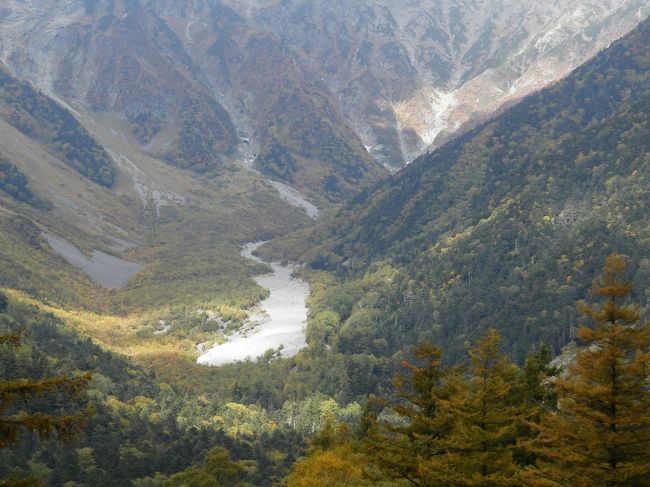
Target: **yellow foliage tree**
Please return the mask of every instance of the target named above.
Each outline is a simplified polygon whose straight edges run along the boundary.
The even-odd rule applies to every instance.
[[[285,480],[285,487],[369,487],[378,485],[366,476],[368,459],[351,436],[350,432],[345,425],[334,426],[331,416],[321,431],[312,438],[310,451],[308,456],[296,462],[291,473]]]
[[[368,460],[348,445],[344,445],[313,453],[307,457],[298,461],[292,472],[286,481],[286,487],[369,487],[374,484],[364,477],[364,467]]]
[[[433,459],[423,466],[423,477],[439,477],[443,481],[434,485],[459,486],[520,486],[520,469],[513,457],[513,448],[516,443],[519,428],[528,412],[516,389],[519,383],[519,370],[499,350],[500,336],[491,328],[475,347],[469,349],[472,376],[467,380],[457,375],[454,392],[448,400],[442,401],[441,408],[454,422],[453,430],[444,440],[445,455]]]
[[[621,255],[613,255],[607,258],[602,279],[594,283],[593,292],[606,300],[599,309],[583,303],[579,305],[580,311],[595,322],[595,328],[582,327],[577,334],[586,346],[579,351],[566,376],[557,380],[555,387],[558,398],[558,409],[545,415],[538,426],[539,434],[532,444],[532,451],[538,458],[536,466],[527,469],[524,477],[527,485],[556,487],[561,486],[581,487],[604,486],[650,486],[650,322],[639,326],[639,308],[624,304],[632,289],[632,285],[621,280],[626,265]]]

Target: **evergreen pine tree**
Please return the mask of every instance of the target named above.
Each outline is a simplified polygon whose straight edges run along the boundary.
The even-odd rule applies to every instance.
[[[451,390],[446,383],[450,376],[458,373],[458,369],[444,370],[441,361],[441,348],[424,343],[414,348],[413,355],[423,364],[417,365],[405,360],[401,363],[407,370],[409,375],[398,375],[394,382],[397,397],[392,401],[379,400],[379,404],[393,413],[393,419],[380,421],[375,416],[371,421],[371,426],[366,433],[366,441],[372,462],[386,475],[394,480],[405,479],[412,485],[423,486],[440,485],[441,478],[436,474],[423,475],[423,464],[430,462],[432,458],[445,453],[442,441],[452,428],[451,418],[441,413],[440,405],[442,400],[449,399]]]
[[[30,379],[8,380],[0,381],[0,448],[5,448],[17,442],[20,431],[24,430],[36,432],[41,438],[46,438],[55,432],[61,440],[67,440],[77,434],[85,422],[90,411],[84,411],[60,415],[42,412],[28,412],[24,410],[24,404],[33,396],[59,392],[73,398],[77,397],[82,390],[86,388],[92,379],[90,372],[74,377],[60,377],[34,380]],[[14,334],[0,335],[0,344],[12,346],[18,346],[20,342],[19,338]],[[18,399],[22,399],[23,407],[19,408],[13,407]]]
[[[77,398],[82,390],[86,388],[92,379],[88,373],[72,377],[59,377],[39,379],[10,379],[4,376],[0,381],[0,448],[6,448],[18,442],[20,435],[23,431],[36,433],[41,439],[54,435],[61,440],[68,440],[78,433],[92,411],[88,410],[66,413],[30,410],[30,400],[37,396],[60,393],[72,398]],[[0,333],[0,346],[15,349],[22,343],[18,332]],[[39,479],[21,479],[12,474],[8,479],[0,480],[1,485],[31,486],[42,485]],[[10,307],[6,295],[0,292],[0,322],[3,326],[13,321],[3,313]]]

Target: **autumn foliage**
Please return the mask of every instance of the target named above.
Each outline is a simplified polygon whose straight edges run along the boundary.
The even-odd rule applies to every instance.
[[[567,375],[557,380],[554,386],[558,396],[558,407],[546,415],[538,427],[539,435],[533,443],[533,449],[539,457],[536,467],[527,470],[525,478],[531,485],[548,486],[635,486],[650,485],[650,324],[639,325],[639,307],[624,304],[632,289],[631,284],[623,282],[621,276],[626,264],[621,256],[613,255],[607,259],[602,280],[593,284],[593,294],[606,299],[600,308],[591,307],[584,303],[579,304],[580,311],[595,323],[594,327],[583,326],[577,334],[585,345],[569,368]]]

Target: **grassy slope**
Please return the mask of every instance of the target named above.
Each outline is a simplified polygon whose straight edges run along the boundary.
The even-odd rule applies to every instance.
[[[120,125],[109,119],[95,121],[84,117],[85,125],[114,153],[123,154],[139,166],[148,185],[174,193],[183,198],[185,203],[161,207],[161,218],[155,217],[155,210],[144,208],[128,174],[121,170],[113,190],[101,188],[78,177],[67,167],[33,141],[5,123],[0,138],[0,152],[27,174],[34,192],[51,202],[54,208],[49,211],[39,211],[5,198],[6,219],[12,214],[25,216],[39,226],[65,237],[87,253],[93,248],[111,252],[107,235],[138,243],[135,248],[126,252],[123,257],[145,264],[145,268],[124,291],[119,291],[110,299],[114,306],[125,310],[131,307],[143,308],[169,301],[172,292],[177,301],[206,300],[216,294],[223,300],[247,303],[260,294],[260,290],[249,277],[251,266],[239,255],[239,246],[246,241],[277,236],[310,221],[298,210],[286,205],[272,188],[257,176],[233,164],[221,172],[200,177],[171,167],[134,149],[134,142],[122,135]],[[14,250],[5,249],[4,255],[20,256],[21,244],[5,243]],[[68,275],[85,287],[90,287],[86,279],[70,268]],[[17,265],[35,266],[35,258],[13,258]],[[3,283],[11,286],[15,284],[5,279]],[[47,260],[52,256],[43,248]],[[45,293],[49,286],[44,284],[41,290]]]

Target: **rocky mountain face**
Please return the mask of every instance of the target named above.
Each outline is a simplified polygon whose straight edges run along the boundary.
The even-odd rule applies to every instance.
[[[361,143],[359,138],[341,112],[338,101],[316,73],[309,69],[296,51],[273,32],[253,29],[244,18],[228,7],[217,2],[194,1],[181,3],[170,0],[159,2],[150,2],[150,6],[174,31],[195,63],[200,66],[207,82],[220,102],[227,107],[258,166],[265,173],[316,193],[325,194],[330,200],[340,200],[354,193],[362,183],[377,179],[384,171],[374,162]]]
[[[34,251],[22,270],[3,283],[23,289],[48,270],[52,256],[34,243],[41,232],[70,236],[82,252],[113,252],[145,264],[140,283],[158,287],[152,302],[167,299],[161,282],[186,279],[188,295],[196,295],[194,267],[211,284],[214,276],[247,276],[245,264],[238,260],[238,246],[251,239],[274,237],[309,222],[306,215],[288,205],[266,179],[284,182],[321,207],[351,199],[362,187],[376,182],[432,145],[470,127],[517,98],[551,82],[630,29],[650,12],[648,0],[580,0],[570,3],[523,0],[372,0],[319,2],[302,0],[5,0],[0,3],[0,147],[6,182],[0,196],[0,227],[8,229],[0,248],[13,267],[23,257],[26,241]],[[191,253],[210,261],[182,262]],[[128,302],[142,301],[136,285]],[[193,252],[186,245],[187,235],[192,235]],[[58,275],[47,282],[64,282]]]
[[[245,157],[257,160],[258,169],[321,197],[336,201],[350,197],[363,182],[375,180],[385,172],[369,155],[354,132],[339,112],[335,98],[301,67],[297,59],[272,34],[252,32],[235,13],[217,3],[140,2],[103,0],[91,1],[72,0],[67,2],[9,1],[0,10],[0,57],[13,73],[78,112],[119,117],[138,146],[149,154],[175,166],[203,172],[223,166],[239,144],[243,146]],[[191,23],[194,18],[204,19],[204,31],[197,30]]]
[[[235,129],[227,113],[213,98],[206,87],[197,82],[195,75],[197,71],[172,32],[158,19],[148,14],[138,2],[95,2],[91,1],[43,2],[10,1],[2,8],[2,52],[6,63],[17,75],[30,81],[46,93],[62,100],[77,109],[100,113],[118,113],[129,124],[136,139],[153,153],[172,164],[201,172],[215,166],[223,156],[231,152],[236,145]],[[164,143],[156,144],[157,137],[164,133]]]
[[[182,0],[6,0],[0,9],[0,58],[14,74],[78,111],[119,116],[144,151],[171,164],[201,172],[221,166],[239,145],[248,160],[268,175],[333,201],[349,198],[361,184],[381,178],[383,170],[377,162],[394,169],[507,104],[558,79],[631,28],[650,12],[648,0],[581,0],[574,2],[519,0],[378,0],[317,2],[310,0]]]
[[[433,144],[437,145],[459,129],[492,113],[505,104],[522,97],[560,78],[641,21],[650,11],[647,0],[579,0],[574,2],[521,0],[379,0],[315,2],[310,0],[246,1],[224,0],[246,18],[248,24],[266,32],[273,32],[301,55],[305,65],[320,76],[338,98],[341,109],[375,157],[390,165],[399,165],[409,161]]]
[[[70,112],[49,98],[34,90],[28,83],[16,80],[0,62],[0,117],[24,134],[42,142],[51,151],[80,174],[99,184],[109,187],[114,183],[116,169],[106,150],[97,143]]]

